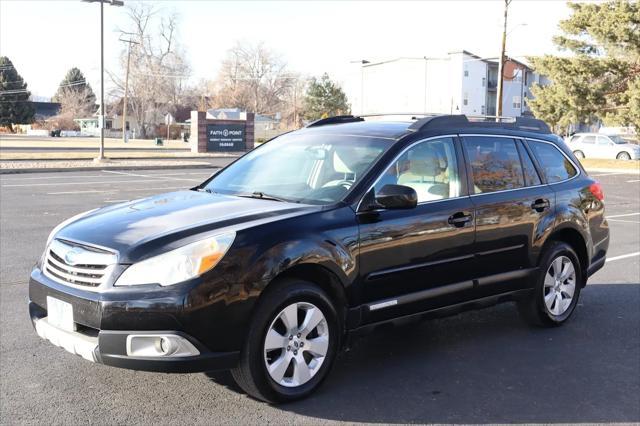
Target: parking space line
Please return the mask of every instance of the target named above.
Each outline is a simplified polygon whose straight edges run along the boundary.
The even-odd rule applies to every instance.
[[[197,182],[201,182],[203,180],[199,179],[181,178],[156,175],[152,174],[142,174],[132,173],[117,171],[101,170],[105,173],[111,173],[121,175],[125,175],[139,177],[151,178],[155,178],[165,180],[177,180]]]
[[[55,192],[45,194],[47,195],[64,195],[72,194],[93,193],[103,193],[114,192],[118,190],[87,190],[85,191],[71,191]]]
[[[121,180],[119,181],[113,181],[91,182],[74,182],[52,183],[46,183],[24,184],[14,184],[2,185],[2,187],[26,187],[49,186],[77,185],[91,185],[102,184],[125,183],[142,183],[157,182],[157,180]]]
[[[188,189],[183,186],[174,186],[172,187],[166,187],[144,188],[128,188],[125,190],[114,189],[110,190],[102,190],[72,191],[56,192],[46,193],[46,195],[66,195],[71,194],[94,193],[113,193],[117,192],[150,191],[162,191],[182,189]]]
[[[613,261],[619,260],[632,257],[640,256],[640,250],[639,252],[635,252],[623,255],[615,256],[616,257],[607,258],[606,261],[607,263]]]
[[[640,212],[639,212],[634,213],[622,214],[606,216],[607,219],[611,219],[623,217],[636,216],[640,215]]]
[[[631,180],[625,181],[628,183],[633,183],[640,182],[640,179],[635,179],[637,180]]]
[[[88,179],[101,178],[112,177],[109,175],[83,175],[63,176],[59,176],[57,174],[54,176],[22,177],[14,177],[10,178],[0,175],[0,182],[18,182],[34,180],[71,179]],[[151,174],[144,176],[160,176],[158,177],[170,176],[199,175],[205,177],[207,177],[212,173],[208,171],[197,173],[192,172],[188,173],[165,173]],[[107,172],[113,173],[113,171],[104,171]],[[113,176],[115,178],[117,177]]]
[[[627,223],[631,223],[640,224],[640,221],[625,220],[621,219],[608,219],[609,222],[616,222]]]

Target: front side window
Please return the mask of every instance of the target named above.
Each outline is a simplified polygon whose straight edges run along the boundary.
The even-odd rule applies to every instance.
[[[606,146],[610,145],[610,141],[609,138],[602,136],[598,136],[597,139],[597,144],[602,146]]]
[[[418,143],[407,150],[381,175],[374,188],[377,194],[386,184],[393,184],[404,185],[412,188],[417,192],[418,202],[433,201],[456,197],[460,195],[460,188],[454,143],[452,138],[441,138]]]
[[[548,183],[553,183],[569,179],[577,174],[577,170],[572,164],[553,144],[535,141],[527,141],[539,163],[546,178]]]
[[[331,204],[341,200],[353,185],[355,185],[394,141],[380,138],[344,135],[296,132],[281,136],[249,153],[218,174],[204,188],[210,192],[241,196],[260,196],[277,198],[289,201],[311,204]]]
[[[618,144],[627,144],[627,140],[626,142],[621,136],[617,135],[611,135],[613,136],[609,136],[609,138],[613,143]]]
[[[465,137],[464,142],[472,172],[474,187],[474,193],[478,194],[525,187],[522,167],[516,146],[515,141],[508,138],[486,137]]]

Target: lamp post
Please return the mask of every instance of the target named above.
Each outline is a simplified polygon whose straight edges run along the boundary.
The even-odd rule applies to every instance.
[[[99,117],[100,141],[99,156],[94,160],[99,161],[104,160],[104,136],[105,118],[104,95],[104,2],[112,6],[123,6],[124,2],[121,0],[81,0],[84,2],[91,3],[100,2],[100,79],[100,113]]]

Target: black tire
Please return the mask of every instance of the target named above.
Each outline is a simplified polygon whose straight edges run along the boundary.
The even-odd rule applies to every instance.
[[[624,151],[617,154],[616,159],[621,160],[630,160],[631,158],[630,154],[628,152],[624,152]]]
[[[547,327],[560,326],[569,319],[574,311],[578,301],[583,281],[583,272],[577,255],[571,246],[563,242],[553,241],[545,250],[539,263],[539,274],[536,280],[533,291],[530,297],[518,302],[518,308],[520,313],[525,321],[532,325]],[[558,258],[563,256],[569,259],[573,265],[575,272],[575,290],[570,304],[562,314],[558,315],[554,315],[545,304],[545,288],[544,283],[547,272],[550,268],[553,261]]]
[[[246,393],[255,398],[270,403],[279,403],[292,401],[304,398],[317,389],[326,377],[332,366],[339,348],[343,329],[342,318],[334,304],[325,292],[318,286],[310,282],[296,279],[284,279],[271,284],[259,301],[252,319],[250,329],[243,348],[238,366],[231,371],[233,377],[236,382]],[[300,386],[290,387],[282,386],[271,377],[267,369],[264,356],[264,343],[267,332],[276,318],[284,308],[296,302],[310,303],[319,308],[326,320],[329,332],[329,342],[327,354],[315,375],[308,381]]]
[[[580,150],[575,150],[577,151],[573,151],[573,155],[574,154],[576,158],[580,159],[584,159],[585,157],[584,153]]]

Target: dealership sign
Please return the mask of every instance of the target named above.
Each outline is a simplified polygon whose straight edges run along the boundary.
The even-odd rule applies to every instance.
[[[245,124],[207,124],[207,151],[241,151],[245,150]]]

